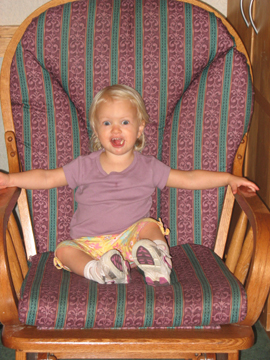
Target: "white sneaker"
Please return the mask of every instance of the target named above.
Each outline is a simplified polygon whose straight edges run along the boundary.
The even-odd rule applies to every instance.
[[[170,255],[166,252],[162,245],[158,245],[151,241],[146,239],[142,239],[135,244],[132,249],[132,256],[136,264],[144,273],[146,281],[148,285],[166,285],[170,284],[170,275],[172,267],[170,258],[171,259]]]
[[[119,251],[115,250],[110,250],[101,256],[99,260],[97,265],[97,269],[101,275],[102,278],[105,284],[125,284],[129,283],[130,279],[130,267],[128,261],[124,260]]]

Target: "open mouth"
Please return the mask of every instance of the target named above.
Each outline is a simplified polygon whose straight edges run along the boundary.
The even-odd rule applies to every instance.
[[[124,139],[120,138],[113,138],[112,137],[111,142],[114,147],[122,147],[124,145],[125,141]]]

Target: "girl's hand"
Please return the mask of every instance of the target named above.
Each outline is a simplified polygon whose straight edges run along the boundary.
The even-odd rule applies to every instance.
[[[237,192],[238,187],[243,186],[244,186],[248,187],[251,191],[255,192],[259,190],[258,186],[252,182],[247,179],[243,177],[233,176],[235,175],[230,175],[229,180],[229,184],[231,187],[233,194],[236,194]]]

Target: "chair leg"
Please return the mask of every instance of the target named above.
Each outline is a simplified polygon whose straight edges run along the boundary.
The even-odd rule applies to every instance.
[[[53,355],[45,353],[39,353],[37,357],[37,360],[57,360],[57,357]]]
[[[228,356],[228,360],[239,360],[239,351],[238,351],[234,353],[229,353]]]
[[[197,358],[197,360],[216,360],[217,358],[216,359],[216,354],[212,353],[204,353],[200,355]]]
[[[27,360],[27,354],[24,352],[20,351],[16,351],[15,355],[15,359],[18,360]]]
[[[217,360],[228,360],[228,354],[227,354],[221,353],[223,354],[217,354]]]

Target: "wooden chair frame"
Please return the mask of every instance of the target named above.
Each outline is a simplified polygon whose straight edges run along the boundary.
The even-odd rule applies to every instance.
[[[269,291],[270,281],[270,264],[269,260],[270,248],[270,213],[257,194],[251,193],[246,189],[239,189],[235,197],[229,188],[226,195],[216,242],[215,251],[220,257],[224,256],[226,242],[235,198],[243,211],[236,226],[236,234],[232,239],[226,262],[228,266],[245,285],[248,298],[248,311],[246,319],[238,324],[221,326],[220,330],[164,329],[140,330],[38,330],[34,327],[21,324],[18,317],[18,303],[20,288],[28,270],[27,258],[36,254],[34,239],[25,190],[11,188],[0,190],[0,286],[1,290],[0,305],[0,321],[4,324],[2,338],[4,346],[16,349],[16,360],[26,360],[27,353],[39,353],[38,359],[84,358],[119,359],[148,358],[171,359],[175,358],[198,359],[216,359],[215,354],[227,353],[229,360],[238,360],[239,351],[251,347],[254,341],[252,326],[259,317]],[[10,173],[19,172],[20,168],[11,108],[9,88],[11,61],[18,43],[31,20],[50,7],[70,2],[70,0],[53,0],[39,8],[29,16],[17,30],[7,49],[2,67],[0,92]],[[248,59],[246,51],[238,35],[225,18],[209,6],[195,0],[185,0],[183,1],[199,6],[215,13],[223,22],[235,39],[238,50],[244,53]],[[233,174],[242,175],[243,164],[247,140],[246,135],[239,148],[234,161]],[[23,241],[12,211],[18,202],[24,241]],[[248,220],[252,229],[245,236]],[[250,265],[249,272],[246,268]]]

